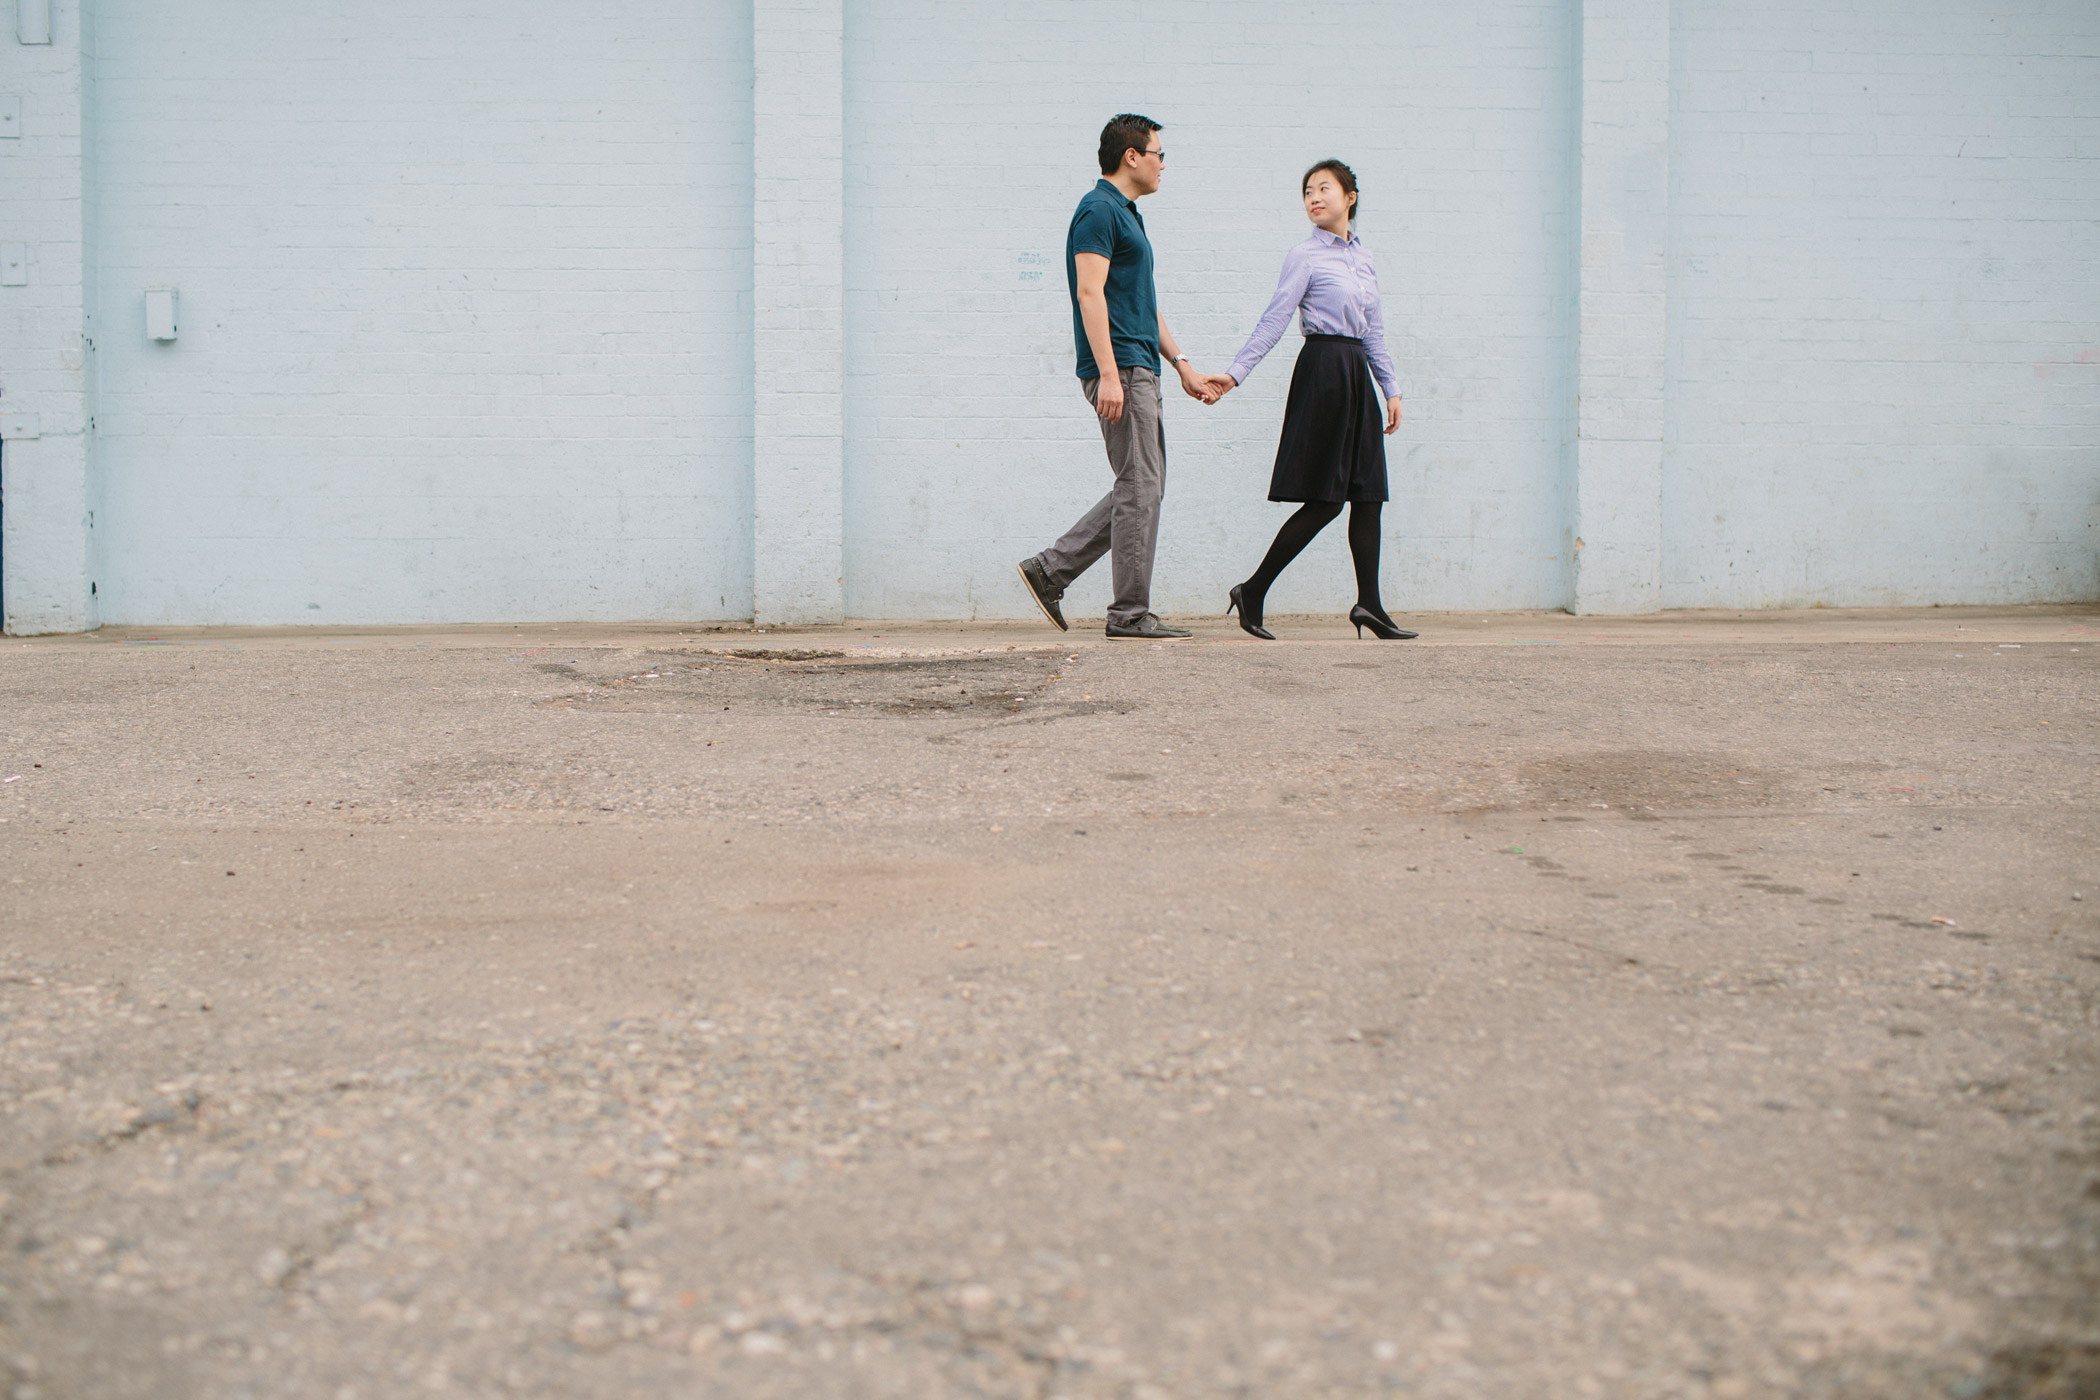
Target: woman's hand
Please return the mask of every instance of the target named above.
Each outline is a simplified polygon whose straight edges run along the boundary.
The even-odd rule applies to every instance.
[[[1222,373],[1207,376],[1206,383],[1211,395],[1205,402],[1214,403],[1238,386],[1238,382],[1229,374]]]
[[[1186,360],[1176,362],[1176,367],[1182,388],[1187,395],[1208,405],[1216,401],[1216,395],[1212,392],[1210,378],[1197,373]]]
[[[1401,402],[1397,397],[1386,399],[1386,426],[1383,432],[1387,435],[1392,435],[1398,430],[1402,417],[1402,409]]]

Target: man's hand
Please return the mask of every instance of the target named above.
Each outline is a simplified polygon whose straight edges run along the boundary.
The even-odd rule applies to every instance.
[[[1400,424],[1402,416],[1402,410],[1401,401],[1397,398],[1388,398],[1386,402],[1386,425],[1384,431],[1385,435],[1391,435],[1396,432]]]
[[[1110,423],[1118,423],[1123,415],[1125,404],[1125,396],[1120,373],[1112,371],[1100,377],[1096,393],[1095,408],[1098,416]]]
[[[1177,361],[1176,366],[1183,389],[1189,396],[1207,404],[1215,403],[1217,396],[1213,389],[1210,377],[1200,375],[1185,361]]]
[[[1205,402],[1214,403],[1238,386],[1238,382],[1229,374],[1221,373],[1205,377],[1210,394]]]

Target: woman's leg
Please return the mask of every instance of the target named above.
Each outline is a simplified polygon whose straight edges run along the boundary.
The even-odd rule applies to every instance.
[[[1348,537],[1358,588],[1358,604],[1382,620],[1388,618],[1381,604],[1379,580],[1381,537],[1380,522],[1382,503],[1377,501],[1357,501],[1351,503]]]
[[[1324,527],[1338,517],[1342,508],[1339,503],[1310,502],[1303,505],[1284,522],[1267,554],[1254,574],[1242,585],[1243,607],[1250,606],[1258,623],[1263,597],[1278,576]]]

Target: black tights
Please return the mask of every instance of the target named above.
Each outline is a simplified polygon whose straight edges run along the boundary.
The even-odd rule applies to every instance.
[[[1261,599],[1287,565],[1343,510],[1339,502],[1308,502],[1286,520],[1256,572],[1243,585],[1243,593],[1258,613]],[[1347,533],[1356,576],[1359,605],[1383,617],[1379,594],[1380,532],[1381,501],[1352,501]]]

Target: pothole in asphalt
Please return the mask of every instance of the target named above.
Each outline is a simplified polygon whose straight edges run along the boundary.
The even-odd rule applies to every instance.
[[[732,649],[717,649],[709,653],[736,660],[781,661],[794,662],[845,658],[846,652],[838,649],[783,649],[761,648],[736,648]]]
[[[1606,803],[1612,808],[1701,809],[1766,806],[1780,799],[1791,773],[1750,766],[1725,755],[1637,750],[1573,755],[1526,764],[1519,774],[1540,805]]]
[[[1024,652],[955,657],[855,660],[836,650],[742,648],[734,650],[650,651],[639,666],[633,654],[542,666],[544,670],[574,678],[583,688],[538,702],[545,707],[610,711],[689,712],[768,708],[842,717],[857,715],[968,715],[1050,719],[1103,711],[1126,712],[1131,704],[1078,698],[1046,702],[1044,696],[1066,659],[1057,652]]]

